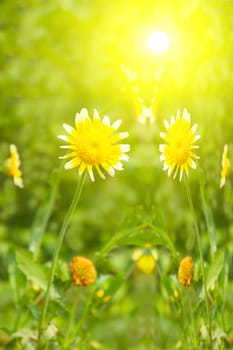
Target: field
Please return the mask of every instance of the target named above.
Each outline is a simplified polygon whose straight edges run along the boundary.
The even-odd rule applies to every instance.
[[[125,1],[89,0],[1,0],[0,5],[1,88],[0,105],[0,305],[0,350],[221,350],[233,349],[233,167],[233,0],[227,0],[134,0]]]

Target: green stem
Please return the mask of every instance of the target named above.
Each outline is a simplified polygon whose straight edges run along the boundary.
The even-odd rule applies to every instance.
[[[16,306],[16,316],[14,328],[14,331],[18,331],[19,327],[19,325],[21,317],[22,312],[21,311],[19,307],[20,306]]]
[[[196,332],[194,320],[193,310],[190,298],[190,294],[188,292],[187,294],[188,290],[186,293],[186,296],[188,300],[189,313],[190,313],[191,324],[192,328],[193,338],[194,349],[198,349],[198,345],[196,339]]]
[[[113,238],[109,240],[106,244],[100,251],[97,255],[96,260],[96,264],[103,259],[103,258],[112,248],[115,245],[122,239],[129,236],[131,234],[146,228],[148,225],[147,223],[143,223],[143,224],[136,226],[132,228],[121,231],[113,236]]]
[[[210,347],[212,346],[212,328],[210,315],[208,303],[207,285],[206,280],[206,276],[204,267],[204,263],[202,251],[201,246],[199,229],[197,221],[197,219],[193,203],[190,186],[189,181],[187,176],[185,176],[185,181],[187,197],[190,208],[193,218],[194,229],[196,237],[199,252],[201,269],[203,281],[205,298],[205,304],[207,320],[208,324]]]
[[[205,186],[204,181],[204,175],[199,172],[199,176],[200,190],[201,197],[204,215],[206,223],[208,234],[210,243],[211,253],[211,257],[213,261],[214,257],[214,256],[217,250],[216,235],[215,231],[215,226],[213,216],[211,211],[207,203],[204,187]]]
[[[81,194],[84,184],[86,172],[80,177],[73,199],[64,219],[62,226],[59,233],[57,241],[53,258],[51,270],[46,291],[44,304],[39,325],[38,334],[38,347],[36,348],[40,349],[41,334],[44,326],[46,315],[47,310],[50,297],[50,293],[53,282],[54,277],[59,254],[65,234],[73,214],[80,198]]]
[[[151,228],[152,232],[159,236],[164,242],[168,247],[176,260],[180,259],[179,258],[179,254],[176,250],[171,240],[170,239],[168,234],[164,231],[158,227],[150,223],[147,225]]]
[[[188,319],[187,312],[186,308],[185,301],[183,293],[183,290],[181,290],[180,295],[180,303],[182,311],[184,318],[188,333],[189,333],[189,337],[185,336],[185,341],[187,342],[187,346],[190,350],[190,341],[193,341],[192,336],[191,328],[190,327],[190,323]],[[189,338],[190,336],[190,340]]]
[[[56,173],[51,190],[50,190],[48,202],[44,203],[39,209],[37,212],[32,228],[32,235],[29,246],[29,251],[33,252],[33,257],[35,260],[38,256],[41,243],[44,234],[50,217],[53,209],[60,181],[62,170],[64,166],[64,161],[61,163],[57,173]]]
[[[92,304],[92,300],[94,295],[94,289],[92,290],[89,289],[88,292],[89,294],[87,298],[84,310],[82,315],[79,321],[76,326],[73,330],[70,336],[72,340],[77,335],[79,331],[86,319],[88,315],[90,308]],[[82,336],[81,334],[81,338],[80,342],[82,343]],[[80,349],[80,346],[78,346],[78,349]]]
[[[80,287],[77,291],[77,295],[75,299],[74,303],[69,316],[68,324],[65,336],[63,345],[64,349],[67,349],[69,345],[70,340],[70,336],[71,330],[74,324],[76,310],[80,299],[80,293],[81,289]]]

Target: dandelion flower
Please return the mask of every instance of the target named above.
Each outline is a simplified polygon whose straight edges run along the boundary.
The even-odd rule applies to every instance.
[[[17,148],[14,144],[11,144],[10,147],[10,157],[7,161],[7,167],[9,175],[12,177],[15,185],[21,188],[23,188],[22,172],[21,173],[20,166],[20,160]]]
[[[148,275],[152,273],[154,270],[156,266],[156,260],[158,260],[158,255],[156,250],[155,249],[151,249],[151,245],[150,244],[146,244],[144,245],[145,249],[139,249],[135,251],[132,257],[132,259],[136,261],[137,263],[137,268],[144,273]]]
[[[228,145],[226,144],[225,143],[222,158],[222,166],[220,182],[220,188],[221,188],[225,185],[226,179],[226,177],[228,177],[230,173],[230,161],[228,157]]]
[[[130,150],[130,146],[127,144],[119,144],[118,142],[129,136],[127,132],[116,133],[122,121],[118,120],[111,124],[108,116],[104,116],[102,121],[96,109],[94,112],[93,120],[89,117],[87,109],[83,108],[80,113],[77,113],[75,119],[75,128],[74,128],[67,124],[62,124],[69,136],[60,135],[58,137],[69,144],[60,147],[71,150],[71,152],[59,158],[73,158],[65,164],[65,169],[69,169],[78,167],[80,176],[86,169],[88,172],[91,180],[94,181],[94,175],[93,170],[95,168],[101,178],[106,179],[103,170],[113,177],[116,170],[123,170],[123,166],[121,161],[128,161],[128,155],[124,154]]]
[[[95,267],[91,260],[81,256],[75,256],[72,260],[70,264],[70,269],[73,280],[76,285],[81,286],[86,286],[92,284],[96,281],[96,275],[97,275]]]
[[[184,286],[188,286],[192,283],[191,282],[193,276],[194,264],[192,258],[193,257],[187,256],[181,260],[178,271],[178,279],[181,285],[182,284]]]
[[[181,118],[180,113],[178,110],[176,117],[172,116],[170,122],[165,120],[164,123],[166,128],[166,132],[161,132],[160,135],[163,140],[167,143],[165,144],[160,144],[159,149],[161,153],[160,160],[164,162],[163,170],[168,170],[168,177],[173,173],[173,178],[175,178],[178,172],[180,172],[179,179],[181,181],[184,170],[188,176],[188,168],[196,169],[196,162],[192,159],[194,158],[198,159],[199,157],[192,151],[200,146],[195,145],[195,143],[200,137],[200,135],[195,135],[197,128],[197,123],[191,127],[191,121],[189,112],[184,108],[183,113]]]

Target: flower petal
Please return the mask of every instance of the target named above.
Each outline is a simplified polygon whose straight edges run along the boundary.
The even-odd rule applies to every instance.
[[[72,127],[69,125],[65,123],[63,123],[63,127],[67,132],[68,133],[71,135],[74,135],[76,132],[76,130]]]
[[[121,151],[125,153],[130,151],[130,145],[128,144],[120,144],[120,147]]]
[[[122,122],[121,120],[117,120],[112,124],[112,128],[116,130],[118,129]]]
[[[79,166],[81,161],[80,159],[76,158],[73,159],[69,161],[70,162],[65,163],[64,168],[67,169],[71,169]]]
[[[123,132],[119,133],[120,138],[123,139],[127,138],[129,135],[129,133],[127,132]]]
[[[104,116],[103,120],[102,118],[102,123],[110,127],[110,120],[108,116]]]

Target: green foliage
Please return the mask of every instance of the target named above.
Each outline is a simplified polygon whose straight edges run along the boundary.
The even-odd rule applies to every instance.
[[[208,266],[207,275],[207,290],[208,290],[213,287],[214,287],[214,284],[218,278],[224,266],[224,252],[222,251],[221,250],[215,258],[214,262]],[[200,297],[203,298],[204,296],[204,291],[202,290]]]
[[[17,251],[16,256],[16,260],[18,268],[24,273],[27,278],[27,279],[32,281],[37,285],[44,290],[46,290],[47,281],[45,272],[44,272],[42,267],[32,261],[32,256],[25,252],[23,252]]]
[[[58,157],[62,155],[57,135],[62,133],[62,123],[74,124],[75,113],[86,107],[92,116],[94,107],[103,115],[107,114],[113,120],[122,119],[122,131],[129,131],[130,159],[123,171],[104,181],[96,176],[96,183],[86,182],[78,207],[72,216],[64,239],[55,272],[46,319],[41,332],[41,348],[58,350],[83,349],[87,350],[148,349],[231,349],[233,345],[232,310],[233,272],[233,221],[232,169],[224,187],[219,189],[223,145],[228,143],[230,162],[233,154],[232,138],[233,130],[232,116],[233,66],[232,53],[233,33],[232,28],[233,2],[225,0],[170,1],[146,0],[113,1],[59,0],[50,1],[34,0],[1,0],[0,5],[0,61],[1,65],[0,142],[0,309],[0,349],[19,350],[37,349],[38,331],[58,235],[73,196],[79,176],[77,170],[65,171]],[[187,106],[200,134],[198,172],[190,171],[190,184],[200,235],[200,241],[206,275],[206,286],[213,344],[209,344],[202,266],[193,227],[193,219],[186,196],[184,183],[168,178],[159,159],[160,130],[164,128],[162,121]],[[86,256],[95,262],[98,278],[94,285],[82,288],[74,285],[69,272],[69,263],[75,255]],[[6,161],[9,156],[9,146],[12,142],[19,149],[24,185],[23,189],[16,188],[7,172]],[[149,243],[148,252],[154,248],[158,255],[153,273],[147,276],[142,273],[132,257],[136,250],[143,250]],[[148,35],[155,30],[165,30],[171,38],[171,45],[167,52],[157,55],[149,51],[146,43]],[[178,267],[182,256],[192,255],[195,265],[193,281],[189,289],[181,286],[177,278]],[[139,124],[135,99],[138,94],[148,108],[153,99],[154,124]],[[122,70],[123,64],[137,74],[135,90]]]

